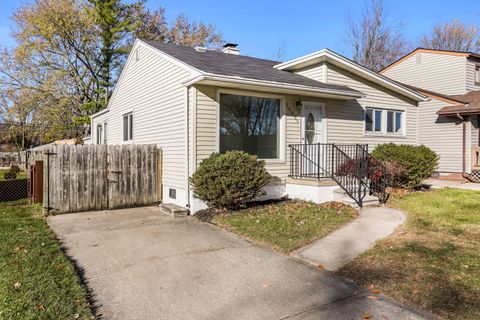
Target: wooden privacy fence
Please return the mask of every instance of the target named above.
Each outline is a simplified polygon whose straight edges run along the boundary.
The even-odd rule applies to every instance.
[[[43,205],[46,211],[54,211],[59,213],[89,211],[124,208],[151,204],[161,201],[161,158],[161,150],[155,145],[53,145],[46,150],[33,152],[29,157],[29,162],[38,165],[39,161],[43,161]]]

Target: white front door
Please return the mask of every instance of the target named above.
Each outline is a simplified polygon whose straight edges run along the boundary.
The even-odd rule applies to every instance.
[[[321,144],[325,143],[324,124],[324,103],[302,102],[301,121],[301,130],[302,156],[301,171],[304,176],[312,178],[321,178],[325,172],[325,158],[326,150],[324,145]]]
[[[301,140],[302,144],[310,144],[325,143],[324,128],[324,103],[314,103],[302,102],[301,121],[301,132],[302,130]]]

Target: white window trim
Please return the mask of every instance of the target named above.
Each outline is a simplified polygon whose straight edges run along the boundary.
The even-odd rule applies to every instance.
[[[279,133],[279,158],[275,159],[263,159],[259,158],[259,160],[264,160],[267,164],[271,164],[286,163],[286,110],[285,103],[286,99],[285,96],[281,95],[244,90],[217,89],[216,96],[216,145],[215,149],[218,154],[220,151],[220,94],[227,94],[247,96],[266,98],[279,99],[280,101],[280,110]]]
[[[133,131],[132,132],[132,139],[123,140],[124,131],[123,133],[124,128],[123,125],[123,120],[124,116],[130,115],[131,113],[132,117],[132,125],[135,129],[135,125],[134,120],[135,122],[134,112],[132,109],[121,114],[121,138],[120,140],[122,144],[130,144],[134,143],[135,135]]]
[[[407,125],[406,121],[407,117],[407,110],[391,109],[384,108],[367,106],[364,107],[363,128],[364,136],[373,137],[383,137],[402,138],[406,138],[406,129]],[[402,125],[400,133],[390,132],[387,131],[387,115],[388,111],[394,112],[401,112],[402,118],[401,116]],[[382,111],[382,126],[381,131],[374,131],[375,125],[375,120],[374,122],[375,114],[374,116],[375,110]],[[366,131],[366,124],[365,117],[367,109],[371,109],[374,111],[372,117],[373,122],[372,123],[372,131]]]

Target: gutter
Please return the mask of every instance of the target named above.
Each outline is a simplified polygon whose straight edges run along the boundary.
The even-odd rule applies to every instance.
[[[220,75],[212,74],[203,74],[193,78],[183,83],[182,85],[187,87],[195,84],[201,81],[222,81],[232,83],[244,84],[249,85],[257,85],[280,89],[293,90],[303,91],[307,92],[323,94],[340,95],[348,97],[357,98],[361,98],[367,96],[363,93],[358,91],[346,91],[331,89],[326,89],[318,88],[307,86],[282,83],[270,81],[250,79],[237,77],[232,77]]]

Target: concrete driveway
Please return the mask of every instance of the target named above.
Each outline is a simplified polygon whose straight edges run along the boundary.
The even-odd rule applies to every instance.
[[[277,254],[269,249],[191,217],[175,219],[162,215],[156,207],[61,215],[48,218],[48,222],[62,242],[68,253],[84,271],[84,275],[98,305],[98,312],[105,319],[325,319],[363,319],[363,314],[367,311],[371,319],[424,319],[420,315],[384,298],[374,300],[367,298],[370,294],[365,290],[347,282],[327,271],[320,270],[290,257]]]

